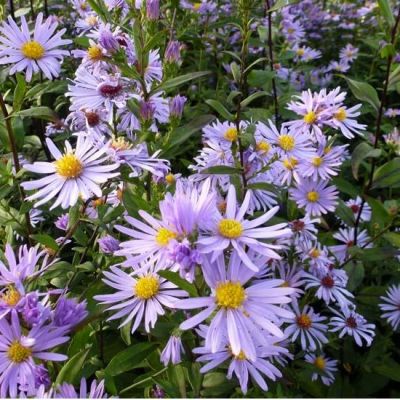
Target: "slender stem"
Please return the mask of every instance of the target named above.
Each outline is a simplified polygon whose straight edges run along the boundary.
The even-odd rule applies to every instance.
[[[33,4],[33,0],[30,0],[30,8],[33,21],[34,20],[36,16],[35,13]]]
[[[48,1],[46,0],[44,0],[44,13],[47,18],[49,15],[48,5]]]
[[[391,67],[393,59],[392,55],[388,55],[385,78],[383,92],[382,90],[380,101],[380,105],[377,116],[376,122],[376,126],[374,138],[374,148],[376,149],[378,146],[381,134],[381,127],[384,111],[387,101],[387,96],[389,81]],[[368,193],[372,186],[374,173],[376,166],[376,160],[378,159],[372,158],[371,168],[367,185],[363,192],[364,194],[363,199],[358,212],[354,226],[354,244],[357,245],[358,227],[361,219],[361,215],[366,201],[364,196]],[[391,39],[390,43],[393,45],[395,44],[397,36],[397,31],[400,21],[400,9],[399,7],[396,20],[391,32]]]
[[[0,92],[0,106],[2,113],[4,117],[6,128],[13,157],[14,164],[16,175],[20,170],[20,165],[17,148],[16,144],[10,116],[7,110],[2,94]],[[30,235],[32,234],[32,229],[31,225],[29,212],[25,213],[26,226],[28,235],[27,240],[30,245],[31,245]],[[17,180],[16,183],[22,204],[25,202],[25,193],[22,187],[19,184]]]
[[[13,0],[9,0],[10,14],[13,19],[15,19],[14,8],[14,4]]]

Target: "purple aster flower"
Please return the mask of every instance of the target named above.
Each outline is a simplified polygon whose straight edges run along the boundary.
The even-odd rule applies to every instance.
[[[279,210],[278,206],[273,208],[263,215],[253,220],[243,219],[246,213],[250,202],[251,190],[247,191],[242,204],[239,210],[237,208],[236,191],[235,187],[231,185],[228,192],[226,204],[226,211],[224,216],[217,212],[213,221],[213,225],[212,229],[202,234],[198,241],[199,249],[202,253],[213,253],[214,260],[227,248],[231,245],[240,258],[247,267],[254,271],[258,271],[258,268],[246,253],[245,248],[247,247],[257,253],[262,254],[274,259],[280,259],[280,256],[272,249],[280,249],[281,246],[269,244],[256,239],[275,239],[291,235],[291,232],[286,223],[265,227],[259,227],[272,218]]]
[[[357,57],[358,55],[359,49],[355,47],[351,44],[350,43],[340,50],[340,59],[346,62],[350,63],[354,61]]]
[[[332,317],[330,321],[331,328],[330,331],[335,332],[340,331],[339,338],[341,338],[345,335],[349,335],[353,337],[355,341],[358,346],[362,347],[363,343],[362,340],[365,340],[367,346],[370,346],[372,342],[375,335],[374,330],[376,325],[367,323],[366,319],[361,315],[355,312],[355,310],[349,307],[345,306],[341,308],[341,312],[339,312],[334,309],[330,308],[330,309],[336,316]]]
[[[317,237],[318,229],[314,226],[316,223],[320,223],[320,219],[318,218],[311,219],[307,214],[305,217],[296,220],[290,221],[288,225],[291,229],[293,233],[292,237],[295,245],[304,242],[316,241]]]
[[[343,262],[349,256],[348,252],[350,248],[354,246],[355,228],[354,227],[350,228],[339,228],[339,231],[332,236],[339,241],[345,243],[341,245],[331,246],[329,248],[331,252],[336,258],[339,262]],[[370,240],[367,230],[357,230],[357,246],[364,248],[372,248],[372,243],[367,244]]]
[[[49,201],[57,196],[50,209],[60,206],[65,209],[76,204],[80,196],[85,200],[89,199],[94,194],[98,197],[102,196],[100,185],[110,179],[120,174],[117,172],[111,172],[120,166],[117,164],[104,164],[109,160],[108,156],[103,156],[107,149],[105,146],[100,150],[93,146],[91,141],[80,136],[78,138],[75,151],[73,150],[69,142],[65,141],[65,151],[63,155],[49,138],[45,140],[52,155],[57,161],[51,162],[36,162],[23,167],[29,171],[41,174],[48,174],[45,177],[35,181],[23,182],[22,185],[26,190],[32,190],[39,189],[36,193],[28,197],[27,200],[40,200],[34,205],[37,207]]]
[[[152,397],[157,398],[165,398],[166,396],[165,391],[158,385],[154,385],[154,386],[151,390]]]
[[[56,328],[46,325],[36,326],[23,334],[21,326],[16,312],[12,312],[10,323],[4,318],[0,320],[0,396],[3,398],[7,397],[16,398],[18,393],[18,386],[22,384],[22,387],[27,388],[28,393],[35,393],[35,373],[36,365],[34,360],[57,361],[64,361],[68,358],[63,355],[49,351],[52,348],[60,345],[68,341],[68,336],[63,336],[66,328]]]
[[[296,187],[289,190],[290,197],[295,201],[300,208],[305,208],[308,215],[315,216],[319,216],[319,215],[334,211],[337,205],[338,193],[335,186],[327,186],[327,181],[314,181],[311,179],[302,179]]]
[[[98,39],[100,46],[107,50],[111,52],[117,51],[119,48],[119,44],[117,39],[114,35],[114,34],[111,30],[111,25],[109,24],[104,24],[106,25],[102,25],[99,29],[98,35]]]
[[[297,301],[292,302],[292,308],[295,313],[295,317],[293,319],[286,321],[290,325],[284,330],[285,335],[291,338],[292,342],[295,342],[298,338],[304,351],[310,350],[314,351],[318,348],[322,348],[323,344],[327,343],[329,339],[324,335],[328,327],[323,322],[327,319],[314,312],[313,308],[307,305],[300,311]]]
[[[188,99],[184,96],[177,95],[170,99],[169,105],[170,115],[172,117],[180,118],[182,115],[185,104],[187,100]]]
[[[328,124],[336,129],[340,129],[341,133],[347,138],[350,139],[354,138],[354,134],[362,135],[362,131],[366,129],[366,125],[358,123],[354,118],[360,115],[361,113],[357,111],[361,108],[361,104],[348,108],[342,105],[336,107],[333,113],[333,118],[326,123]]]
[[[172,40],[168,42],[165,52],[164,59],[164,60],[169,63],[178,63],[180,60],[180,51],[181,45],[178,41],[174,40]]]
[[[69,214],[65,213],[66,214],[63,214],[56,220],[55,225],[58,229],[65,231],[68,229],[69,219]]]
[[[173,364],[179,364],[181,361],[181,354],[184,353],[184,350],[180,336],[171,335],[171,336],[161,354],[160,357],[161,362],[166,366],[171,362]]]
[[[23,319],[26,324],[31,327],[39,324],[49,319],[50,315],[50,311],[49,308],[42,304],[39,300],[39,296],[37,292],[30,292],[23,297],[19,303],[17,308]]]
[[[94,296],[94,298],[102,304],[112,304],[107,310],[120,310],[109,318],[109,320],[119,319],[125,317],[124,321],[120,324],[119,328],[129,323],[134,319],[131,329],[131,333],[135,332],[143,318],[146,332],[153,328],[159,315],[164,315],[165,313],[162,306],[172,308],[179,297],[186,297],[187,293],[182,290],[178,290],[175,285],[154,273],[149,270],[141,273],[134,277],[134,273],[128,274],[115,266],[111,266],[111,272],[105,270],[103,282],[107,285],[117,289],[117,293]]]
[[[106,235],[98,240],[99,247],[102,252],[107,254],[111,254],[118,250],[119,250],[119,240],[116,239],[110,235]]]
[[[108,397],[104,387],[104,379],[99,382],[95,380],[92,381],[89,392],[88,391],[87,383],[85,378],[82,378],[80,384],[79,392],[77,392],[72,384],[67,383],[63,383],[55,389],[54,398],[66,398],[70,399],[83,398],[106,398]]]
[[[361,197],[357,196],[356,199],[351,199],[345,202],[345,203],[351,210],[353,214],[354,218],[355,221],[360,211],[362,203],[363,203]],[[366,222],[370,221],[372,212],[371,207],[367,204],[369,203],[364,202],[361,212],[360,219],[360,221],[364,221]]]
[[[180,329],[184,330],[191,329],[213,315],[210,325],[205,344],[213,352],[220,350],[224,336],[226,336],[233,354],[238,356],[242,350],[250,360],[256,360],[256,346],[255,339],[263,341],[262,329],[278,338],[283,338],[283,333],[279,327],[281,318],[291,318],[294,314],[277,305],[287,304],[292,300],[287,296],[294,293],[294,289],[281,286],[283,281],[279,279],[265,279],[248,284],[255,273],[244,266],[239,257],[234,252],[230,258],[227,271],[223,255],[211,264],[206,256],[203,263],[203,273],[206,281],[211,290],[210,296],[180,300],[175,303],[175,308],[188,310],[189,309],[206,308],[181,324]]]
[[[70,329],[81,322],[82,320],[86,318],[88,314],[86,301],[78,303],[76,299],[69,299],[63,296],[61,296],[57,301],[56,306],[53,313],[53,322],[55,326],[62,327]]]
[[[294,264],[291,266],[286,262],[280,260],[276,262],[275,271],[279,279],[281,279],[285,282],[281,285],[284,287],[289,287],[295,290],[291,297],[296,298],[300,297],[303,292],[303,290],[299,288],[304,285],[303,274],[304,270],[300,269],[298,265]]]
[[[151,121],[153,119],[155,111],[155,105],[150,101],[144,101],[144,100],[140,102],[139,107],[139,113],[141,118],[143,122]]]
[[[385,318],[395,331],[400,324],[400,285],[396,286],[392,285],[394,286],[389,287],[386,293],[386,296],[382,296],[379,298],[385,302],[378,304],[382,312],[383,310],[382,318]]]
[[[181,243],[174,239],[172,239],[168,245],[168,256],[174,263],[180,267],[179,271],[181,276],[191,282],[193,281],[194,277],[195,269],[196,265],[200,264],[202,259],[201,255],[197,249],[193,248],[189,240],[183,239]]]
[[[160,16],[160,9],[159,0],[146,0],[146,15],[149,20],[158,20]]]
[[[13,64],[10,70],[10,75],[19,72],[26,71],[25,75],[28,82],[31,80],[33,74],[42,71],[47,78],[51,79],[58,76],[60,72],[60,66],[64,56],[70,53],[65,50],[61,50],[57,48],[73,42],[70,40],[60,38],[66,30],[65,28],[54,34],[58,24],[49,18],[43,23],[43,14],[39,13],[36,18],[35,26],[32,34],[31,34],[24,15],[21,18],[21,29],[10,16],[7,22],[3,22],[0,31],[0,64]]]
[[[306,362],[310,363],[315,367],[317,371],[312,374],[312,381],[316,381],[319,377],[325,385],[329,386],[334,382],[335,378],[334,373],[337,372],[337,361],[329,358],[322,354],[318,356],[314,354],[307,354],[305,357]]]

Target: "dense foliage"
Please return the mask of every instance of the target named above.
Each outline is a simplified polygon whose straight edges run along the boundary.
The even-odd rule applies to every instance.
[[[0,235],[2,255],[0,263],[0,397],[392,397],[400,396],[400,217],[400,131],[400,7],[397,1],[331,0],[203,0],[197,3],[185,0],[69,0],[67,4],[50,0],[2,1],[0,36]]]

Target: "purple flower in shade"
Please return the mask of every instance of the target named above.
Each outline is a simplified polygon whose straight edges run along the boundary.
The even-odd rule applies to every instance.
[[[22,294],[24,291],[23,282],[28,279],[33,278],[43,273],[52,263],[48,263],[48,254],[43,250],[39,252],[39,245],[29,248],[25,245],[19,247],[18,256],[15,255],[12,248],[9,244],[6,244],[5,251],[5,257],[7,261],[7,265],[0,261],[0,286],[15,286]],[[39,260],[44,256],[40,265]]]
[[[181,361],[181,354],[185,352],[182,344],[181,337],[179,336],[172,335],[169,339],[167,343],[160,356],[161,361],[166,367],[170,362],[173,364],[179,364]]]
[[[173,63],[178,63],[180,60],[180,49],[181,45],[179,41],[173,40],[172,40],[168,42],[165,52],[164,59],[166,62]]]
[[[362,114],[358,111],[361,107],[361,104],[348,108],[342,105],[336,106],[333,112],[333,118],[326,123],[334,128],[339,129],[346,138],[350,139],[354,138],[354,134],[362,135],[362,131],[366,129],[366,125],[358,123],[354,118]]]
[[[389,287],[386,293],[386,296],[382,296],[379,298],[385,302],[378,305],[383,313],[381,317],[386,319],[388,323],[392,326],[395,331],[400,324],[400,285],[396,286],[392,285],[394,286]]]
[[[49,374],[47,369],[46,368],[43,364],[38,364],[40,365],[37,365],[34,372],[35,380],[35,387],[38,388],[42,385],[46,388],[50,387],[50,386],[52,382]]]
[[[108,397],[104,387],[104,379],[99,382],[95,380],[92,381],[89,392],[88,393],[88,388],[87,383],[85,378],[82,378],[80,384],[79,392],[77,392],[72,384],[67,383],[63,383],[56,388],[54,392],[54,398],[66,398],[70,399],[83,398],[106,398]]]
[[[319,376],[324,384],[328,386],[334,382],[335,378],[334,374],[337,370],[337,361],[328,358],[323,355],[307,354],[305,357],[306,362],[310,363],[316,368],[316,372],[313,373],[311,378],[313,382],[318,379]]]
[[[301,311],[296,300],[292,304],[293,311],[295,312],[295,316],[293,319],[286,321],[290,325],[284,330],[285,335],[291,338],[292,342],[295,342],[298,338],[301,344],[301,348],[305,351],[309,350],[314,351],[318,348],[322,348],[323,344],[327,343],[329,339],[324,335],[328,327],[322,322],[327,319],[314,312],[313,308],[307,305],[306,304]]]
[[[336,258],[339,262],[343,262],[349,256],[348,252],[354,245],[355,232],[355,228],[354,227],[350,228],[339,228],[339,231],[332,236],[339,241],[345,243],[340,245],[330,246],[329,248],[331,252]],[[363,248],[372,248],[372,243],[367,244],[370,240],[367,230],[357,230],[357,246]]]
[[[158,20],[160,16],[160,9],[159,0],[146,0],[146,15],[149,20]]]
[[[45,306],[39,301],[39,297],[37,292],[30,292],[24,296],[21,300],[18,305],[18,311],[21,315],[24,321],[27,325],[31,327],[37,325],[42,322],[46,321],[50,316],[49,308]]]
[[[158,385],[154,385],[154,386],[151,390],[152,397],[155,398],[165,398],[165,391]]]
[[[202,234],[198,241],[200,253],[213,253],[214,260],[227,248],[231,245],[240,258],[247,267],[254,271],[258,271],[258,268],[246,253],[245,248],[247,247],[255,252],[269,257],[275,259],[280,259],[280,256],[272,249],[280,249],[281,247],[277,245],[268,244],[257,239],[275,239],[291,235],[291,230],[286,228],[288,224],[284,223],[266,227],[259,227],[272,218],[279,210],[278,206],[273,208],[263,215],[253,220],[243,219],[248,209],[251,195],[251,190],[247,191],[242,204],[239,210],[237,208],[236,191],[234,186],[230,185],[227,197],[226,206],[226,211],[224,216],[217,212],[213,221],[213,226],[211,230]]]
[[[98,240],[99,247],[102,252],[105,253],[111,254],[118,250],[119,250],[119,241],[110,235],[106,235]]]
[[[136,330],[143,319],[146,332],[153,328],[159,315],[164,315],[165,312],[162,306],[172,308],[179,297],[186,297],[187,293],[182,290],[178,290],[175,285],[154,273],[149,270],[141,273],[134,277],[133,274],[128,274],[115,266],[111,266],[111,272],[105,270],[103,282],[107,285],[117,289],[117,293],[94,296],[94,298],[102,304],[112,304],[107,310],[120,310],[108,319],[112,320],[126,317],[119,327],[121,327],[129,323],[134,319],[131,329],[132,334]]]
[[[34,205],[37,207],[49,201],[57,196],[50,209],[60,206],[65,209],[75,204],[80,197],[87,201],[94,194],[98,197],[102,196],[100,185],[110,179],[120,174],[117,172],[111,172],[118,168],[118,164],[104,163],[109,160],[109,156],[103,156],[107,149],[106,145],[101,149],[97,149],[90,140],[78,135],[78,138],[75,151],[73,150],[69,142],[65,141],[65,151],[63,155],[49,138],[45,140],[52,155],[57,161],[51,162],[37,162],[23,166],[25,169],[31,172],[48,175],[36,181],[24,182],[21,185],[28,190],[40,189],[26,199],[31,200],[40,200]]]
[[[66,30],[65,28],[55,34],[58,24],[50,19],[43,22],[43,14],[39,13],[36,18],[35,25],[32,36],[24,16],[21,17],[21,28],[19,28],[12,18],[8,16],[8,22],[3,22],[0,31],[0,64],[13,64],[10,70],[10,74],[25,71],[25,77],[28,82],[31,80],[33,73],[42,72],[50,80],[59,75],[61,63],[64,56],[69,54],[68,51],[57,48],[73,42],[70,40],[60,38]]]
[[[290,297],[296,298],[300,297],[303,292],[303,290],[299,288],[304,285],[303,274],[303,270],[299,268],[299,266],[294,263],[292,267],[285,261],[278,260],[275,269],[276,274],[278,278],[284,280],[283,287],[289,287],[294,289],[294,293]]]
[[[340,55],[340,60],[349,63],[353,62],[357,57],[358,55],[359,49],[355,47],[351,44],[350,43],[340,50],[340,52],[339,57]]]
[[[60,327],[64,327],[70,329],[81,322],[82,320],[86,318],[88,314],[87,309],[87,305],[86,301],[79,302],[75,299],[69,299],[63,296],[58,299],[53,314],[53,321],[54,325]]]
[[[265,331],[279,338],[283,338],[283,333],[279,327],[281,323],[280,318],[293,318],[293,313],[279,306],[291,302],[289,295],[294,294],[294,289],[286,287],[281,287],[283,281],[279,279],[265,279],[247,284],[255,273],[244,266],[237,254],[233,253],[230,258],[227,271],[223,254],[214,262],[210,263],[207,257],[204,257],[202,268],[205,279],[211,290],[210,296],[180,300],[175,303],[175,308],[184,310],[202,308],[206,309],[180,324],[180,329],[185,330],[191,329],[213,315],[205,342],[206,347],[210,348],[211,352],[215,352],[220,349],[224,336],[226,336],[233,354],[238,357],[243,350],[249,360],[256,360],[256,348],[255,337],[263,343],[263,338]]]
[[[110,24],[104,24],[106,25],[102,25],[99,29],[98,36],[98,43],[106,50],[112,52],[116,51],[120,48],[117,38],[116,38],[111,30],[111,28]]]
[[[3,398],[7,397],[16,398],[18,391],[18,386],[21,385],[29,394],[35,394],[35,373],[36,365],[34,360],[59,361],[64,361],[68,358],[66,356],[48,351],[52,348],[60,345],[68,341],[68,337],[64,336],[65,332],[65,327],[59,328],[46,325],[36,326],[23,334],[21,326],[16,312],[11,312],[11,322],[4,318],[0,320],[0,396]]]
[[[172,239],[168,246],[168,257],[177,265],[179,265],[180,269],[179,271],[181,276],[191,282],[193,281],[194,277],[195,269],[196,265],[200,264],[202,259],[200,254],[198,250],[192,247],[188,239],[184,239],[181,243],[174,239]]]
[[[361,347],[363,346],[362,340],[365,340],[367,346],[370,346],[372,342],[375,335],[374,330],[376,325],[368,323],[365,318],[350,307],[346,306],[342,307],[340,313],[334,309],[330,308],[330,309],[336,316],[332,317],[330,321],[330,331],[335,332],[340,331],[339,338],[341,338],[346,335],[354,336],[353,337],[357,345]]]
[[[354,296],[347,290],[345,288],[344,282],[339,279],[336,275],[332,273],[328,273],[321,277],[312,275],[308,273],[304,273],[304,276],[306,284],[305,288],[306,290],[310,288],[317,287],[316,297],[323,300],[326,304],[330,304],[332,302],[337,302],[341,308],[342,307],[351,304],[351,300]]]
[[[144,100],[140,102],[139,107],[139,112],[141,119],[145,122],[150,121],[153,119],[156,109],[156,107],[154,103],[150,101],[144,101]]]
[[[69,219],[69,214],[65,213],[66,214],[63,214],[56,220],[55,225],[58,229],[65,231],[68,229]]]
[[[307,214],[305,217],[296,220],[290,221],[288,225],[291,229],[293,233],[292,237],[295,245],[306,242],[316,241],[317,237],[318,229],[313,224],[320,223],[320,219],[318,218],[311,219]]]
[[[184,96],[177,95],[170,99],[169,105],[170,115],[172,117],[180,118],[182,115],[185,104],[187,100],[188,99]]]
[[[222,337],[221,347],[214,352],[206,345],[194,349],[193,352],[200,355],[195,361],[206,363],[200,370],[201,373],[205,373],[228,361],[229,365],[227,375],[228,379],[232,379],[233,375],[236,375],[243,393],[246,394],[250,375],[263,391],[267,391],[268,387],[262,374],[274,381],[282,376],[281,372],[272,364],[274,357],[280,357],[287,354],[288,350],[280,345],[275,336],[268,336],[264,334],[264,345],[257,345],[255,358],[251,360],[243,350],[237,355],[233,354],[226,336]],[[210,329],[203,325],[196,331],[204,338],[208,337]]]
[[[345,202],[345,203],[351,210],[353,214],[355,221],[360,211],[361,207],[361,206],[363,202],[360,196],[357,196],[356,199],[351,199]],[[360,221],[364,221],[366,222],[370,221],[372,212],[371,209],[372,208],[368,205],[365,201],[362,207],[360,218]]]
[[[312,216],[319,216],[319,215],[334,211],[337,205],[338,193],[335,186],[327,186],[328,182],[324,181],[314,181],[311,179],[302,179],[297,185],[297,187],[289,189],[290,198],[295,201],[300,208],[305,208],[306,213]]]

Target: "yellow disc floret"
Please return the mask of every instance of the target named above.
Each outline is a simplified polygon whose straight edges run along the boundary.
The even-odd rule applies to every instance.
[[[221,283],[217,285],[216,290],[215,297],[216,303],[219,307],[235,309],[239,308],[243,303],[245,299],[245,291],[240,282],[233,282],[229,281],[227,282]]]
[[[150,275],[139,278],[137,281],[134,289],[135,293],[135,295],[141,299],[146,300],[150,299],[158,293],[160,284],[159,285],[159,280],[156,276]]]
[[[347,116],[346,112],[344,108],[339,108],[337,112],[334,115],[335,118],[339,121],[344,121],[347,117]]]
[[[294,149],[295,145],[295,140],[293,136],[285,134],[286,135],[283,135],[279,136],[278,141],[279,146],[284,150],[286,151],[290,151]]]
[[[305,52],[306,51],[302,48],[299,48],[296,52],[297,55],[299,56],[303,56]]]
[[[101,48],[95,45],[89,47],[87,52],[89,60],[100,60],[103,58],[103,54]]]
[[[22,54],[27,58],[33,60],[38,60],[42,58],[45,52],[45,48],[38,42],[34,40],[26,42],[22,45],[21,50]]]
[[[326,362],[324,358],[320,356],[318,358],[317,356],[315,360],[314,361],[314,365],[319,369],[324,370],[326,365]]]
[[[231,127],[227,129],[224,134],[224,138],[229,141],[232,142],[236,141],[238,137],[238,132],[236,128],[232,127]]]
[[[55,164],[56,172],[63,177],[68,179],[75,178],[79,177],[83,170],[83,166],[80,160],[72,153],[68,153],[64,155],[53,164]]]
[[[311,327],[312,323],[312,321],[310,317],[306,314],[302,314],[296,318],[296,322],[299,327],[302,328],[307,329]]]
[[[219,222],[218,227],[218,231],[220,235],[226,238],[233,239],[240,237],[243,231],[243,228],[241,223],[240,222],[233,219],[223,219]]]
[[[310,257],[314,258],[318,258],[319,257],[321,253],[317,248],[313,248],[309,253]]]
[[[14,306],[18,303],[21,298],[21,296],[19,292],[12,286],[9,286],[4,294],[1,295],[1,300],[10,306]]]
[[[292,157],[289,158],[284,160],[283,163],[284,167],[290,170],[292,170],[297,166],[298,162],[298,160],[296,158]]]
[[[318,167],[322,164],[323,160],[321,157],[317,156],[318,157],[314,157],[312,160],[312,164],[316,167]]]
[[[175,182],[175,176],[171,173],[170,173],[166,175],[165,178],[166,182],[171,185],[172,184]]]
[[[316,121],[317,117],[315,112],[313,111],[309,111],[304,117],[304,121],[308,124],[312,124]]]
[[[163,227],[159,229],[155,238],[156,241],[158,245],[163,246],[163,247],[168,245],[171,239],[173,239],[177,237],[177,234],[174,232],[166,228]]]
[[[313,202],[314,202],[318,201],[320,196],[319,196],[318,192],[314,191],[311,191],[307,193],[307,197],[308,201]]]
[[[25,361],[32,355],[32,351],[30,348],[23,346],[20,342],[16,341],[15,341],[9,346],[7,353],[8,359],[15,363],[21,363]]]
[[[269,143],[265,141],[261,141],[256,144],[256,150],[261,152],[266,153],[270,150],[270,146],[271,147]]]

